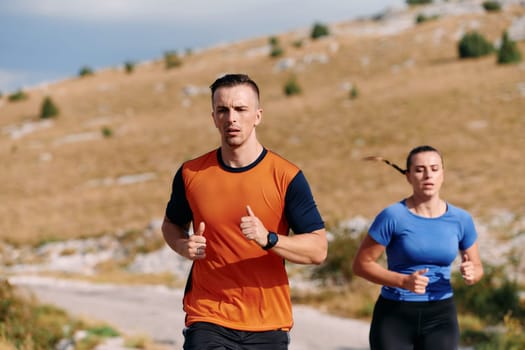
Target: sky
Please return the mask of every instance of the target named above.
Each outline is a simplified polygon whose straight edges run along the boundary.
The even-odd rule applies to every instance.
[[[328,24],[377,14],[387,8],[404,6],[405,0],[199,0],[0,0],[0,93],[5,94],[18,90],[78,75],[81,68],[85,66],[95,69],[122,65],[126,62],[142,62],[160,58],[167,51],[184,52],[255,37],[275,35],[292,30],[311,27],[316,22]]]

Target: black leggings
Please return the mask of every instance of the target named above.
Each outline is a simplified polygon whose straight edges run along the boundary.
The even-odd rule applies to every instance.
[[[183,350],[287,350],[289,342],[289,332],[280,330],[253,332],[236,330],[205,322],[195,322],[183,331],[185,339]]]
[[[420,302],[395,301],[386,299],[380,296],[375,305],[369,337],[371,350],[454,350],[458,348],[459,340],[459,329],[455,305],[452,298],[438,301]]]

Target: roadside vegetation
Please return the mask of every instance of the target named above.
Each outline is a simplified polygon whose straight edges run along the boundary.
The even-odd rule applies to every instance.
[[[60,344],[61,348],[73,348],[77,350],[90,350],[103,343],[106,339],[116,337],[123,337],[123,343],[125,347],[147,350],[163,350],[162,346],[153,343],[149,337],[141,335],[133,335],[127,336],[122,334],[111,326],[104,323],[74,318],[70,316],[63,310],[50,305],[41,304],[36,300],[11,285],[5,280],[0,280],[0,350],[45,350],[54,349]]]
[[[24,295],[3,279],[0,283],[0,343],[3,349],[19,349],[24,350],[53,349],[63,339],[72,339],[76,332],[84,330],[85,336],[76,345],[76,349],[90,349],[101,342],[104,337],[117,336],[118,332],[105,325],[91,325],[84,321],[71,318],[62,310],[52,306],[43,304],[38,304],[36,300]]]
[[[485,276],[480,282],[472,286],[465,285],[459,272],[453,273],[452,280],[460,325],[462,345],[472,347],[477,350],[500,350],[525,349],[525,299],[521,298],[525,291],[525,286],[518,283],[514,272],[520,265],[520,260],[515,257],[508,257],[508,261],[502,266],[494,266],[484,263]],[[353,275],[351,268],[353,258],[365,233],[353,232],[346,229],[340,229],[333,232],[334,238],[330,241],[327,262],[313,269],[310,275],[319,282],[318,287],[311,291],[293,290],[293,302],[313,305],[335,315],[352,318],[371,319],[374,304],[381,288]]]

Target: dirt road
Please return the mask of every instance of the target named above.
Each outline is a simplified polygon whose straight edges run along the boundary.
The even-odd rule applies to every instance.
[[[66,310],[73,315],[89,317],[96,320],[105,321],[127,334],[136,334],[147,335],[157,342],[172,346],[173,349],[181,349],[183,340],[181,332],[184,316],[181,306],[182,291],[154,286],[93,285],[88,283],[30,276],[16,276],[9,279],[12,284],[28,288],[42,302],[53,304]],[[307,306],[295,305],[294,310],[295,325],[291,333],[290,350],[368,350],[367,334],[369,325],[365,322],[329,316]]]

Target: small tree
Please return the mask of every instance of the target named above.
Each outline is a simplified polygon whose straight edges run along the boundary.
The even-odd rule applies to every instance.
[[[497,1],[484,1],[482,4],[483,7],[486,11],[491,12],[496,12],[501,10],[501,4]]]
[[[41,119],[45,119],[55,117],[59,115],[59,110],[52,100],[49,96],[46,96],[42,103],[40,117]]]
[[[108,138],[112,137],[113,136],[113,132],[112,129],[106,126],[101,129],[101,134],[102,132],[103,137]]]
[[[482,35],[476,32],[472,32],[464,35],[460,41],[458,45],[458,49],[460,58],[475,58],[487,55],[493,52],[494,48],[492,44],[487,41]]]
[[[269,38],[269,43],[271,47],[270,56],[273,57],[278,57],[283,55],[284,54],[284,50],[281,46],[277,37],[273,36]]]
[[[350,90],[349,95],[350,99],[356,99],[359,95],[359,91],[358,89],[354,84]]]
[[[295,77],[292,77],[288,79],[288,80],[285,84],[284,88],[284,92],[286,96],[290,96],[294,95],[301,94],[302,91]]]
[[[182,61],[177,52],[173,51],[169,51],[164,54],[164,60],[166,69],[170,69],[173,68],[178,67],[182,65]]]
[[[8,100],[11,102],[15,102],[24,100],[28,98],[28,96],[23,90],[19,89],[19,90],[13,93],[8,96]]]
[[[310,37],[313,39],[317,39],[323,36],[327,36],[330,34],[329,31],[328,27],[326,25],[319,23],[315,23],[312,29]]]
[[[521,62],[522,58],[521,53],[518,47],[515,42],[510,39],[507,32],[504,32],[502,38],[502,42],[501,46],[498,51],[498,58],[497,62],[500,64],[504,64],[517,63]]]
[[[284,53],[284,49],[280,46],[273,46],[271,50],[270,55],[272,57],[279,57],[283,55]]]
[[[125,71],[125,72],[129,74],[133,73],[135,66],[134,62],[130,61],[126,61],[124,65]]]
[[[414,5],[429,4],[433,2],[433,0],[408,0],[405,2],[409,5]]]
[[[271,46],[275,46],[279,45],[279,41],[278,37],[274,36],[271,36],[268,40],[268,41]]]
[[[437,15],[428,16],[422,13],[421,13],[416,16],[416,23],[418,24],[433,20],[435,20],[439,18],[439,16]]]
[[[303,45],[303,40],[301,39],[297,39],[299,40],[295,40],[292,44],[295,48],[301,48]]]
[[[92,68],[91,68],[88,66],[83,66],[79,71],[79,76],[82,77],[90,76],[94,74]]]

